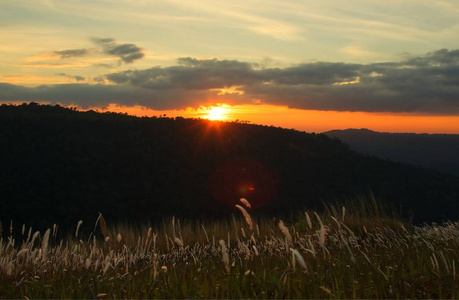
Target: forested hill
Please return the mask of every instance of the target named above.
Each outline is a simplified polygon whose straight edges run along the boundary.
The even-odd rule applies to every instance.
[[[153,221],[168,215],[183,217],[214,218],[233,212],[234,206],[241,196],[247,198],[254,205],[252,210],[274,215],[305,208],[318,208],[324,203],[372,191],[378,199],[398,207],[408,214],[412,211],[416,221],[438,221],[458,218],[459,183],[456,177],[403,164],[384,161],[361,155],[349,150],[346,144],[322,134],[309,134],[297,131],[264,126],[179,118],[143,118],[111,113],[82,112],[58,106],[46,106],[33,103],[18,106],[2,105],[0,111],[0,216],[5,231],[11,220],[19,226],[23,223],[40,227],[56,223],[63,227],[74,227],[78,220],[94,222],[98,212],[102,212],[108,221],[123,220],[134,222],[149,219]]]
[[[432,168],[459,176],[459,134],[425,134],[403,133],[388,133],[376,132],[366,129],[349,129],[345,130],[335,130],[324,133],[331,137],[337,137],[349,145],[351,149],[364,154],[374,155],[380,158]]]

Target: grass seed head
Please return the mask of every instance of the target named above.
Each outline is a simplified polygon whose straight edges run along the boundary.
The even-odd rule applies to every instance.
[[[251,205],[248,200],[244,198],[240,198],[240,202],[246,206],[247,208],[251,208]]]
[[[278,226],[281,231],[284,235],[287,240],[287,241],[291,242],[292,241],[292,237],[289,231],[289,230],[284,224],[282,220],[280,220]]]
[[[43,262],[46,258],[47,251],[48,247],[49,238],[50,234],[50,229],[47,229],[45,233],[43,238],[41,251],[42,253],[42,260]]]
[[[75,239],[78,235],[78,233],[79,229],[83,222],[82,220],[79,220],[77,224],[76,230],[75,233]]]
[[[229,259],[228,249],[227,248],[224,240],[219,240],[219,243],[221,247],[222,253],[222,261],[223,261],[226,272],[228,273],[230,272]]]
[[[310,229],[312,229],[312,223],[309,215],[308,212],[305,212],[306,221],[309,228]]]
[[[102,214],[103,213],[99,213],[100,218],[99,219],[100,230],[105,239],[106,238],[109,236],[109,235],[106,222]]]
[[[300,254],[298,250],[291,248],[290,249],[292,253],[293,258],[294,256],[294,260],[296,259],[305,270],[306,272],[307,270],[307,266],[304,259],[301,254]],[[294,264],[294,261],[293,262]]]
[[[251,230],[253,230],[253,225],[252,220],[250,216],[246,210],[241,206],[236,204],[235,206],[240,210],[244,217],[246,222],[250,229]]]

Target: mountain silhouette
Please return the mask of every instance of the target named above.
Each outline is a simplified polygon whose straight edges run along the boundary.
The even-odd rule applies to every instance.
[[[374,155],[380,158],[400,162],[431,168],[457,175],[459,176],[459,135],[455,134],[425,134],[403,133],[385,133],[377,132],[366,129],[348,129],[346,130],[334,130],[323,133],[331,137],[337,137],[349,145],[351,149],[364,154]]]
[[[413,217],[415,222],[448,220],[458,218],[459,181],[457,177],[432,170],[379,159],[354,152],[340,140],[325,135],[251,124],[215,122],[198,119],[155,117],[138,117],[114,113],[83,112],[68,108],[30,103],[17,106],[0,105],[0,218],[5,232],[10,223],[34,225],[37,229],[59,224],[60,228],[73,228],[79,219],[92,224],[100,211],[110,221],[142,222],[146,220],[157,223],[167,216],[204,219],[225,217],[235,212],[234,206],[242,196],[254,204],[251,212],[270,215],[289,214],[307,208],[319,209],[324,204],[371,192],[385,205],[397,208],[405,218]]]

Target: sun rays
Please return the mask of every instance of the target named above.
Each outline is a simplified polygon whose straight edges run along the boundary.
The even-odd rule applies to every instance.
[[[230,108],[227,106],[210,106],[205,113],[204,118],[209,120],[216,121],[222,121],[227,119],[230,112]]]

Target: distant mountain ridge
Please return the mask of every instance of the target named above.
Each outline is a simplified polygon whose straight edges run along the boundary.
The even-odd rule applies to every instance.
[[[396,133],[378,132],[363,128],[364,129],[357,129],[335,130],[324,132],[327,136],[338,138],[350,146],[351,150],[364,154],[374,155],[380,158],[440,170],[438,171],[447,172],[459,176],[459,134],[426,134],[404,133]]]

